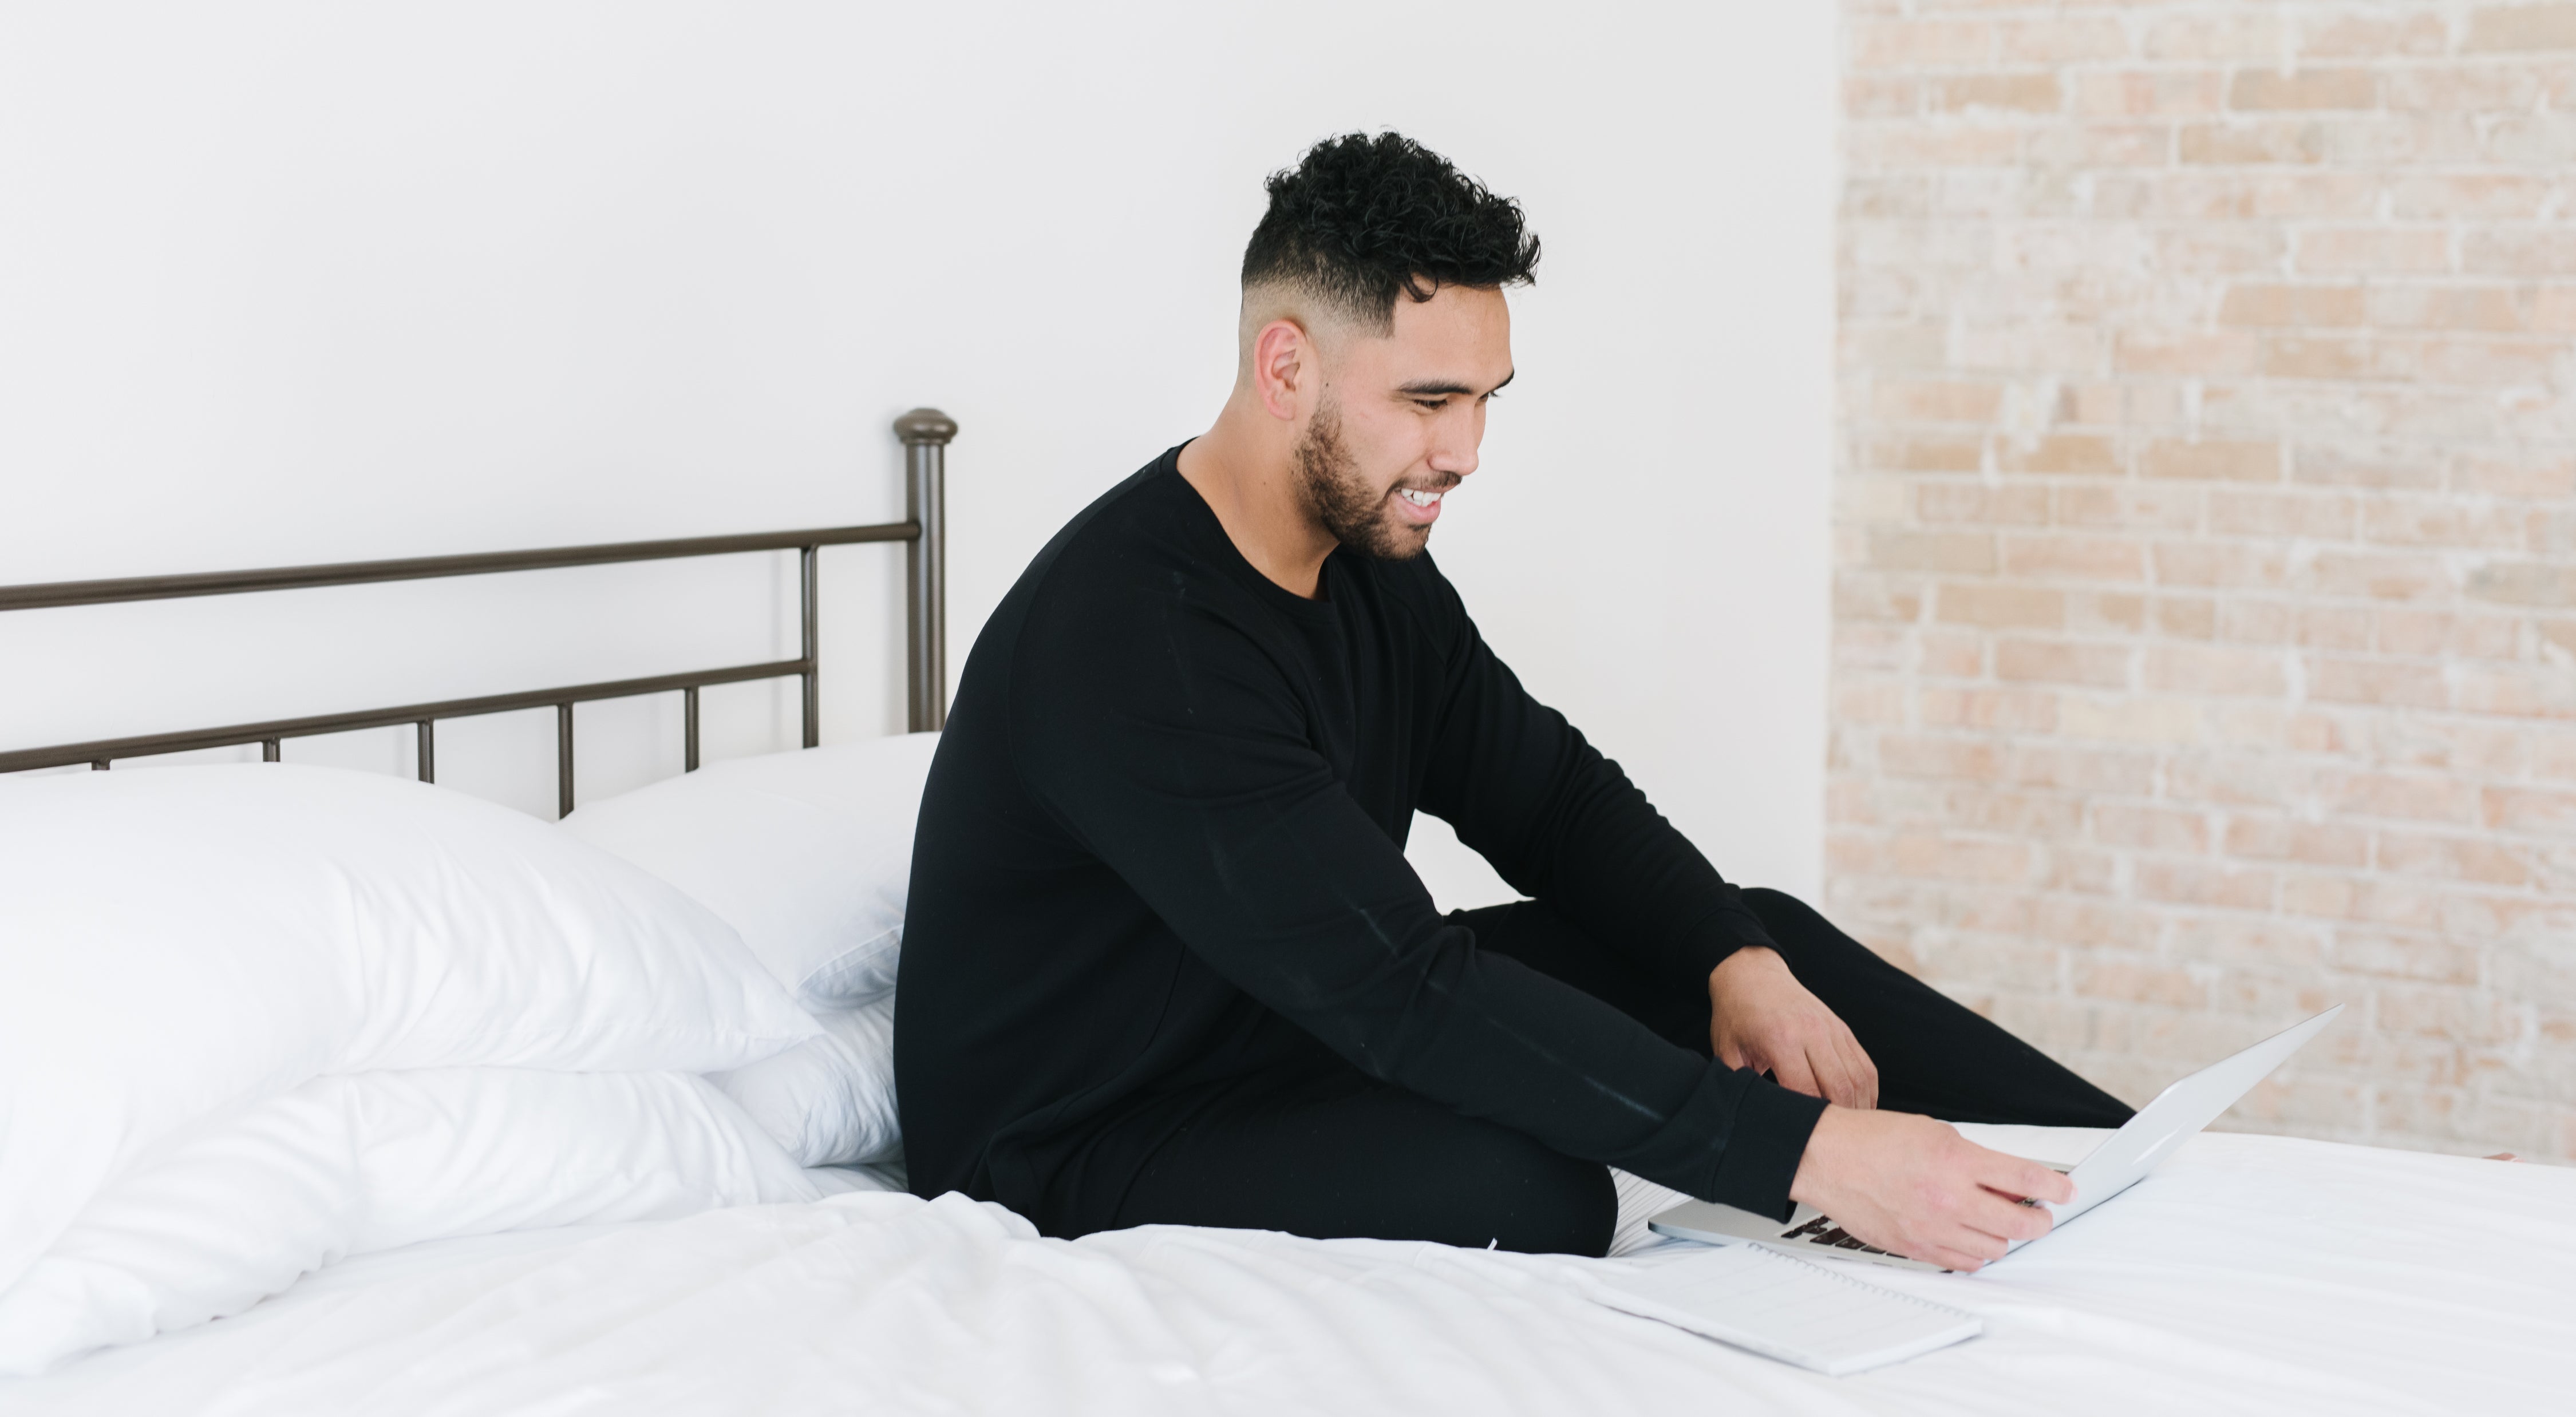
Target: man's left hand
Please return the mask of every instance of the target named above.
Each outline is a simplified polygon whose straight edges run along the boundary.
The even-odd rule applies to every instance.
[[[1875,1066],[1843,1021],[1796,979],[1779,954],[1768,947],[1746,946],[1729,955],[1710,975],[1712,1048],[1719,1062],[1771,1074],[1780,1085],[1847,1108],[1875,1108],[1879,1081]]]

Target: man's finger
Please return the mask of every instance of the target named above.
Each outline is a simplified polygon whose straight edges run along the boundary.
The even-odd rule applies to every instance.
[[[1838,1045],[1846,1060],[1846,1065],[1854,1080],[1856,1101],[1845,1104],[1863,1109],[1875,1109],[1878,1099],[1878,1074],[1873,1061],[1846,1028],[1838,1039]]]
[[[1811,1047],[1807,1054],[1811,1070],[1818,1079],[1825,1099],[1837,1105],[1859,1108],[1867,1106],[1861,1099],[1861,1085],[1845,1054],[1828,1038]]]
[[[2064,1174],[2039,1163],[1998,1155],[1999,1165],[1991,1165],[1978,1177],[1979,1183],[1988,1189],[2012,1197],[2022,1197],[2062,1204],[2072,1201],[2075,1193],[2071,1180]]]

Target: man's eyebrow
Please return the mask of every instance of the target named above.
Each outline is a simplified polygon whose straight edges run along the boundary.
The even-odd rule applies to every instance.
[[[1479,392],[1472,386],[1449,380],[1428,379],[1409,382],[1400,386],[1398,392],[1406,396],[1425,397],[1459,394],[1473,395]],[[1498,392],[1516,377],[1516,369],[1502,380],[1486,393]]]

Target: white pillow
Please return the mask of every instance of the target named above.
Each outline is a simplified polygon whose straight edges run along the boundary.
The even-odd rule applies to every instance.
[[[728,761],[581,807],[561,824],[566,831],[633,862],[688,893],[734,926],[772,973],[815,1013],[862,1004],[894,988],[916,820],[938,734],[925,733]]]
[[[678,1073],[575,1074],[502,1067],[327,1076],[176,1139],[102,1191],[12,1288],[0,1292],[0,1373],[34,1374],[97,1346],[132,1342],[241,1311],[336,1259],[434,1239],[587,1223],[671,1218],[721,1206],[818,1199],[822,1191],[769,1138],[701,1079]]]
[[[13,1281],[97,1190],[147,1145],[208,1114],[278,1095],[324,1072],[482,1064],[570,1069],[712,1071],[744,1066],[817,1031],[716,916],[636,868],[525,815],[462,794],[391,777],[277,763],[118,771],[0,782],[0,1288]]]
[[[901,1136],[894,1083],[893,1050],[895,995],[889,994],[858,1008],[822,1015],[824,1035],[742,1069],[714,1075],[711,1080],[804,1167],[874,1164],[901,1160]]]

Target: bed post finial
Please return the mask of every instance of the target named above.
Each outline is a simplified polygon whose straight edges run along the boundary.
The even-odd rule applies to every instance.
[[[905,446],[908,519],[918,528],[906,547],[908,726],[914,733],[943,727],[946,709],[944,637],[944,452],[959,429],[955,421],[935,408],[915,408],[896,419],[892,429]]]

